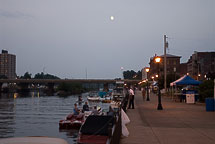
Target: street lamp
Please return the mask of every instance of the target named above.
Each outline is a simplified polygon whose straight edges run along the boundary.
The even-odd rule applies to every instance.
[[[158,105],[157,110],[163,110],[163,108],[161,102],[161,94],[160,89],[158,84]],[[159,66],[159,62],[160,64],[161,58],[160,57],[156,57],[155,60],[155,61],[158,65],[157,64],[158,70],[158,77],[159,75],[159,70],[160,72]]]
[[[148,76],[149,68],[147,68],[145,69],[147,76],[146,74],[147,80],[147,99],[145,100],[150,101],[149,96],[149,91],[148,80]]]

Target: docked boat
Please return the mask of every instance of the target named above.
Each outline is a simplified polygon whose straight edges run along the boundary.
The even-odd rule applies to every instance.
[[[98,106],[94,106],[94,108],[91,108],[90,111],[85,111],[84,113],[80,113],[79,115],[70,114],[67,116],[66,117],[64,120],[60,120],[59,123],[59,128],[62,129],[80,129],[80,128],[83,124],[84,123],[88,116],[93,115],[100,115],[102,114],[102,110],[101,107]]]
[[[90,92],[88,97],[87,95],[87,100],[90,101],[100,101],[100,96],[99,98],[98,92],[94,91],[92,92]]]
[[[59,128],[62,129],[79,129],[84,122],[85,121],[85,117],[84,113],[82,113],[78,115],[70,114],[63,120],[60,120],[59,123]]]
[[[110,116],[106,115],[105,116],[101,115],[90,115],[86,120],[84,124],[82,126],[79,132],[78,141],[79,144],[106,144],[110,143],[110,138],[112,133],[112,129],[114,125],[114,116]]]
[[[98,96],[88,96],[87,99],[89,101],[100,101],[100,97]]]

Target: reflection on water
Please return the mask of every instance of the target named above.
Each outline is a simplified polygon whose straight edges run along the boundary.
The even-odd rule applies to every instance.
[[[65,97],[55,96],[45,96],[37,92],[33,92],[28,94],[1,94],[0,99],[0,138],[12,137],[27,136],[46,136],[62,138],[66,140],[71,144],[76,143],[77,141],[78,130],[69,130],[65,131],[59,130],[58,122],[62,119],[67,115],[72,112],[73,106],[76,101],[77,101],[78,95],[69,96]],[[89,103],[91,106],[96,104],[104,108],[108,108],[108,104],[96,103]],[[86,100],[87,94],[82,94],[83,99]]]

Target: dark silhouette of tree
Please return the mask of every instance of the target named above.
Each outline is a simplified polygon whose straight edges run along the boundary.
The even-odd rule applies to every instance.
[[[0,79],[8,79],[8,77],[4,75],[0,75]]]
[[[23,79],[31,79],[32,74],[31,74],[28,72],[26,72],[23,77],[22,75],[20,78]]]
[[[213,80],[205,80],[207,81],[202,81],[204,82],[200,84],[199,87],[199,95],[200,101],[205,101],[205,98],[209,97],[213,97],[214,86],[212,85],[214,85],[213,82],[214,84]]]
[[[61,79],[59,77],[49,74],[45,74],[42,72],[40,73],[35,74],[34,79]]]

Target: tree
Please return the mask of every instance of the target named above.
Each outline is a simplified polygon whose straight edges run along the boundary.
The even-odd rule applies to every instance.
[[[31,75],[33,75],[28,72],[26,72],[23,77],[22,75],[20,78],[23,79],[31,79]]]
[[[200,84],[199,89],[199,95],[200,101],[204,101],[205,99],[205,98],[209,97],[213,97],[214,85],[214,84],[213,80],[205,80],[207,81],[202,81],[204,82]]]
[[[132,79],[130,80],[135,79],[141,79],[142,75],[141,71],[136,72],[133,70],[129,70],[131,71],[128,70],[126,71],[124,71],[123,74],[124,79]]]
[[[167,74],[167,79],[166,80],[167,84],[167,88],[171,87],[170,86],[170,83],[178,79],[179,77],[180,79],[180,76],[176,74]],[[164,75],[161,75],[158,79],[158,84],[160,89],[163,89],[164,87]]]
[[[0,79],[8,79],[8,77],[4,75],[0,75]]]
[[[35,74],[34,79],[61,79],[59,77],[49,74],[45,74],[42,72],[40,73]]]

